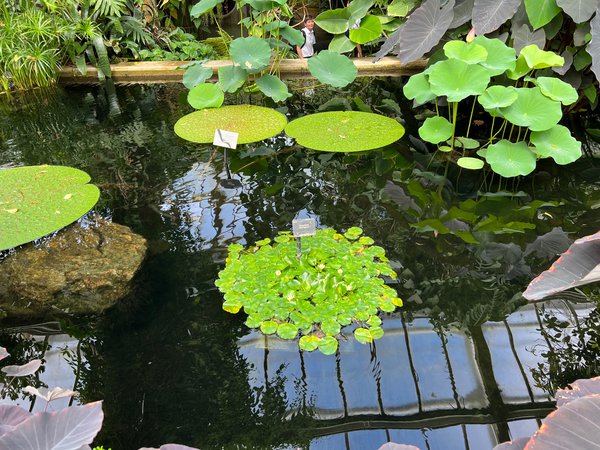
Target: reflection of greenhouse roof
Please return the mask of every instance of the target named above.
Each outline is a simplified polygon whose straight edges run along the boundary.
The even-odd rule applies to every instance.
[[[253,367],[251,382],[258,388],[282,376],[292,414],[297,405],[308,405],[320,423],[314,434],[323,436],[312,443],[311,448],[332,448],[365,449],[376,448],[388,440],[416,445],[422,448],[490,448],[502,440],[533,434],[540,424],[539,419],[553,409],[552,398],[535,386],[530,372],[542,359],[531,351],[536,346],[547,346],[540,333],[539,311],[529,305],[502,322],[488,322],[474,329],[471,336],[459,331],[442,331],[425,318],[418,318],[408,321],[396,314],[384,319],[385,336],[370,347],[351,339],[341,343],[339,356],[325,356],[319,352],[301,353],[295,341],[286,341],[254,331],[238,341],[241,353]],[[495,422],[510,422],[506,430],[500,430]],[[561,310],[556,309],[555,314],[562,315]]]

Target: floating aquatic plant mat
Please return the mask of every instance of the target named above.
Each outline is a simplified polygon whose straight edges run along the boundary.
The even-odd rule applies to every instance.
[[[286,134],[296,140],[298,144],[311,149],[332,152],[355,152],[380,148],[390,144],[402,137],[404,133],[404,127],[395,120],[378,114],[352,111],[335,111],[314,114],[302,117],[291,122],[285,127]]]
[[[192,142],[201,143],[212,143],[217,129],[235,132],[239,134],[237,144],[243,144],[260,141],[279,134],[284,128],[287,123],[285,115],[271,108],[249,105],[233,105],[217,108],[205,109],[191,113],[178,120],[174,127],[175,133],[182,138]]]
[[[37,239],[60,229],[77,220],[91,209],[99,199],[99,189],[94,185],[88,184],[90,176],[81,170],[62,166],[27,166],[0,170],[0,250],[11,248]]]

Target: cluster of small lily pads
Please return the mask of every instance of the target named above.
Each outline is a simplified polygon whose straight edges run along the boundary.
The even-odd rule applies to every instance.
[[[294,339],[300,334],[299,347],[307,351],[318,349],[325,354],[334,354],[339,346],[336,337],[341,334],[342,327],[355,323],[354,337],[361,343],[368,343],[384,335],[378,311],[392,312],[403,304],[395,290],[386,285],[382,276],[397,278],[389,263],[383,248],[375,245],[373,239],[362,235],[362,229],[353,226],[343,235],[330,228],[317,230],[316,236],[302,238],[302,255],[297,259],[295,238],[288,232],[280,233],[272,242],[269,238],[261,240],[246,250],[239,244],[230,245],[226,266],[220,273],[216,285],[224,295],[223,310],[236,314],[242,310],[249,315],[245,323],[251,328],[259,328],[265,334],[275,334],[284,339]]]
[[[437,115],[427,118],[419,130],[421,139],[436,145],[438,151],[448,153],[463,168],[477,170],[488,164],[492,171],[504,177],[512,177],[529,174],[535,169],[538,158],[552,157],[557,164],[568,164],[581,157],[581,143],[572,137],[568,129],[558,124],[562,117],[562,105],[571,105],[578,100],[577,91],[570,85],[555,77],[547,76],[535,76],[540,70],[562,66],[565,60],[554,52],[541,50],[534,44],[523,48],[517,58],[515,50],[499,40],[478,36],[472,42],[452,41],[445,44],[443,60],[434,63],[421,73],[412,76],[404,88],[404,95],[420,104],[435,100]],[[469,136],[469,126],[466,136],[457,136],[459,102],[475,95],[479,105],[491,116],[489,133],[482,144]],[[446,97],[448,109],[438,104],[441,97]],[[472,104],[471,120],[476,104]]]

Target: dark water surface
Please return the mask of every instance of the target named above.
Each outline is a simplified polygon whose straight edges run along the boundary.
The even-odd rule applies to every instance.
[[[531,249],[537,238],[559,227],[574,239],[597,231],[600,215],[599,165],[593,157],[567,168],[543,167],[539,174],[521,182],[522,197],[493,199],[478,206],[478,214],[507,215],[538,200],[557,203],[533,210],[527,222],[533,225],[511,234],[498,225],[474,233],[480,245],[467,244],[459,237],[416,226],[417,222],[438,217],[462,200],[474,199],[482,180],[467,174],[449,173],[451,182],[430,205],[425,200],[438,191],[438,180],[426,170],[430,159],[414,150],[408,135],[398,145],[362,155],[314,153],[294,146],[284,136],[242,148],[231,159],[231,177],[240,182],[240,188],[228,188],[222,150],[181,141],[172,131],[174,122],[189,111],[181,86],[140,86],[59,89],[47,93],[0,100],[0,166],[46,164],[70,165],[88,171],[103,193],[95,213],[126,225],[149,240],[150,254],[138,277],[133,294],[103,317],[60,320],[61,335],[49,337],[48,363],[41,379],[48,384],[77,388],[84,402],[104,399],[105,421],[96,443],[117,450],[175,442],[201,448],[376,449],[387,441],[417,445],[422,449],[488,449],[501,441],[533,433],[553,406],[552,397],[535,382],[546,383],[548,373],[531,371],[546,361],[539,354],[552,343],[541,334],[543,307],[525,306],[519,294],[534,275],[550,264],[551,256],[542,257]],[[369,347],[350,338],[342,342],[337,356],[300,352],[296,343],[265,336],[246,327],[242,315],[232,315],[221,310],[222,297],[213,284],[231,243],[250,243],[289,229],[293,218],[315,217],[319,225],[343,230],[357,225],[384,247],[401,278],[396,287],[406,306],[392,314],[383,314],[385,336]],[[355,96],[381,111],[398,99],[399,81],[363,80],[344,93],[306,90],[287,105],[289,118],[312,111],[333,97],[343,97],[338,103],[356,104]],[[556,301],[545,307],[568,322],[589,312],[591,305]],[[24,345],[18,335],[5,335],[1,344],[16,352]],[[415,124],[408,106],[401,104],[408,129]]]

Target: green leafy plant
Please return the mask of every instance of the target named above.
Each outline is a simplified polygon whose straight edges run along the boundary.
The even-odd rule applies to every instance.
[[[434,63],[422,73],[412,76],[404,88],[405,95],[419,103],[435,100],[437,116],[427,118],[419,130],[421,139],[436,145],[438,150],[444,152],[448,161],[455,160],[462,168],[476,170],[484,167],[483,161],[487,162],[492,171],[504,177],[512,177],[529,174],[535,169],[537,159],[551,157],[558,164],[569,164],[581,156],[581,145],[570,133],[568,129],[558,124],[563,115],[561,105],[571,105],[577,98],[577,92],[568,84],[556,78],[535,75],[538,70],[562,65],[565,61],[554,53],[541,50],[535,45],[524,47],[517,59],[514,51],[499,40],[479,36],[469,43],[461,41],[450,41],[444,45],[444,59]],[[490,131],[482,143],[470,137],[470,124],[478,105],[489,115]],[[459,135],[459,104],[470,97],[476,97],[471,106],[471,116],[464,136]],[[448,110],[438,107],[439,97],[446,97],[448,104]],[[514,87],[499,84],[507,78],[515,81]]]
[[[318,349],[325,354],[334,354],[339,346],[336,337],[341,334],[342,327],[355,323],[354,337],[361,343],[368,343],[382,336],[381,320],[377,315],[379,311],[392,312],[403,303],[393,289],[385,284],[382,276],[397,278],[386,257],[384,249],[374,245],[373,239],[363,235],[360,228],[352,227],[343,236],[332,229],[319,229],[315,236],[302,238],[302,253],[298,259],[296,252],[296,242],[290,233],[280,233],[273,241],[265,238],[246,250],[239,244],[230,245],[225,269],[221,271],[215,284],[224,295],[223,310],[236,314],[243,309],[248,316],[245,324],[251,328],[259,328],[264,334],[275,334],[284,339],[294,339],[300,334],[299,347],[307,351]]]

